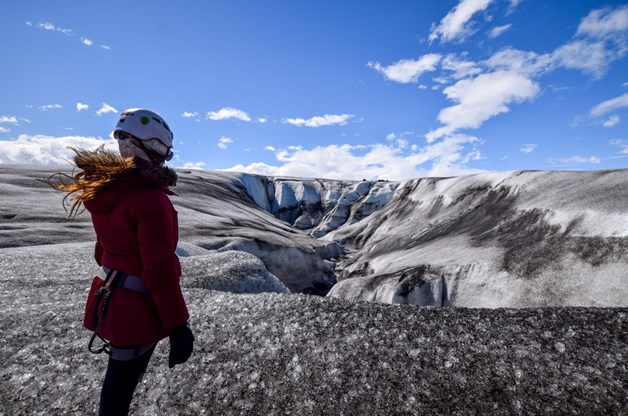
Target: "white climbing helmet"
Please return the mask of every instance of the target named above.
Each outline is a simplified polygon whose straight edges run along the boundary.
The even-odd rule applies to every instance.
[[[117,139],[119,132],[126,132],[143,141],[146,140],[157,139],[170,149],[173,147],[173,134],[165,120],[158,114],[150,110],[139,108],[133,108],[123,111],[113,132],[112,136]]]

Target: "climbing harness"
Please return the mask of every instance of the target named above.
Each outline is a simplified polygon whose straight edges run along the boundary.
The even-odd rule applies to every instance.
[[[106,314],[108,304],[116,288],[122,287],[146,294],[150,294],[140,277],[131,275],[112,269],[103,266],[99,271],[97,275],[103,282],[95,294],[96,300],[94,308],[94,322],[96,322],[96,326],[90,339],[88,346],[89,351],[95,354],[99,354],[103,352],[118,360],[127,360],[132,359],[144,353],[152,347],[155,343],[147,343],[125,348],[112,346],[109,342],[101,337],[98,332]],[[97,336],[104,343],[100,348],[94,349],[93,344]],[[100,318],[98,312],[101,301],[100,312]]]

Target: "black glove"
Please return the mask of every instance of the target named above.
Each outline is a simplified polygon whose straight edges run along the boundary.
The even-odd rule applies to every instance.
[[[173,328],[169,330],[170,349],[169,358],[169,368],[173,368],[175,365],[185,363],[191,355],[193,348],[194,337],[187,323],[186,324]]]

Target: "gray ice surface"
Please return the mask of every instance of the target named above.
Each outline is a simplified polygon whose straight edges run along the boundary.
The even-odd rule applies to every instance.
[[[319,179],[275,178],[233,173],[181,171],[174,204],[179,212],[181,239],[177,251],[183,267],[182,283],[197,341],[194,355],[187,364],[169,371],[166,364],[168,341],[161,342],[132,407],[135,414],[304,415],[628,414],[627,330],[628,282],[628,170],[593,172],[503,172],[455,178],[426,178],[400,182],[328,181]],[[89,334],[81,325],[88,285],[97,268],[92,258],[94,235],[87,213],[70,222],[62,218],[61,196],[37,180],[53,171],[0,166],[0,415],[94,414],[106,359],[86,352]],[[333,284],[329,298],[289,292],[326,293]]]
[[[196,337],[194,354],[188,362],[171,370],[167,367],[168,340],[160,343],[132,404],[132,414],[145,415],[367,415],[438,415],[625,414],[628,409],[628,371],[625,360],[628,355],[628,309],[583,308],[495,309],[437,308],[359,302],[297,294],[238,294],[187,288],[183,290],[191,313],[191,325]],[[107,357],[91,355],[86,349],[89,333],[80,326],[86,283],[77,280],[51,279],[41,281],[18,278],[1,281],[3,301],[0,305],[0,388],[0,412],[7,415],[94,414]]]

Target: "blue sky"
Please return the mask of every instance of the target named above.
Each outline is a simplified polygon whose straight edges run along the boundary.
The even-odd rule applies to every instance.
[[[0,20],[0,80],[0,163],[60,164],[71,156],[68,146],[116,146],[109,136],[122,109],[145,106],[162,114],[176,135],[174,167],[236,170],[262,174],[345,179],[401,179],[426,176],[448,176],[515,169],[578,170],[625,168],[628,160],[628,5],[625,1],[457,0],[448,1],[388,0],[337,1],[137,1],[129,2],[4,0]]]

